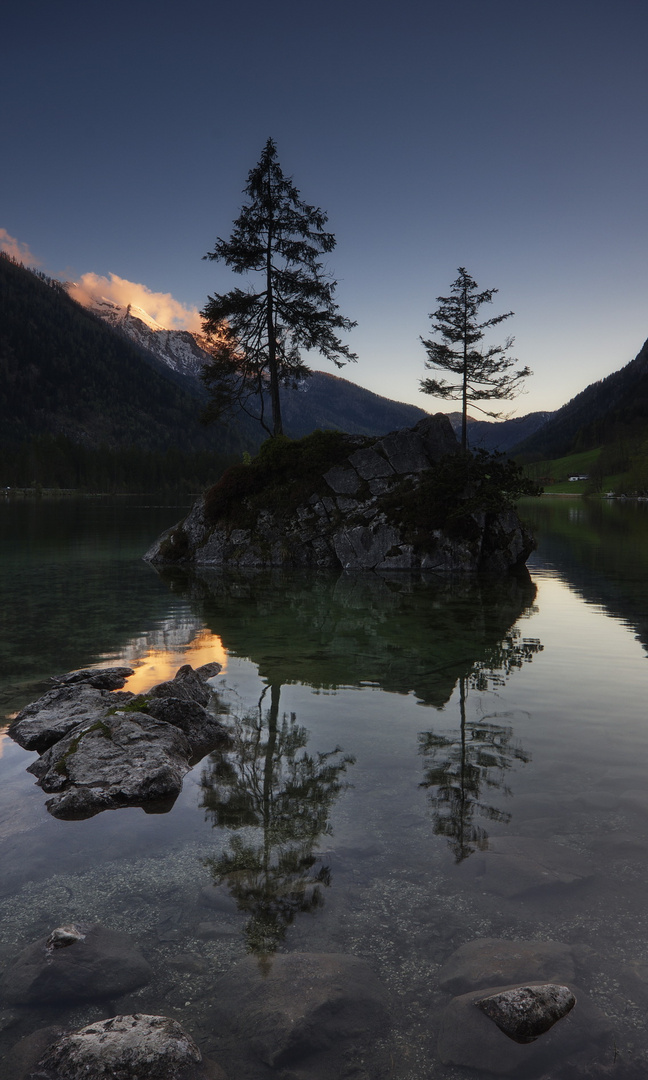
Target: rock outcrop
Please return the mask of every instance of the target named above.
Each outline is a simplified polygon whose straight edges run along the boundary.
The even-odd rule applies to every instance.
[[[138,805],[148,812],[168,811],[181,790],[184,774],[206,754],[228,740],[225,729],[208,707],[212,692],[207,681],[221,670],[219,664],[208,664],[194,671],[188,664],[180,668],[173,680],[162,683],[138,697],[128,692],[110,692],[103,686],[123,686],[128,669],[76,672],[56,679],[57,687],[21,711],[9,727],[9,735],[22,746],[42,754],[28,768],[44,791],[55,794],[45,805],[53,816],[65,819],[89,818],[103,810]]]
[[[198,500],[186,519],[161,536],[144,557],[153,564],[175,563],[236,568],[300,567],[357,570],[507,571],[523,564],[534,545],[506,495],[494,499],[495,487],[471,457],[461,454],[449,421],[443,413],[422,419],[415,427],[373,439],[322,431],[288,447],[277,440],[249,466],[235,466],[212,490]]]

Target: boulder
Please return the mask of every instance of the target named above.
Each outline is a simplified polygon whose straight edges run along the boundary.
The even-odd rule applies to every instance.
[[[29,945],[6,967],[0,980],[0,998],[10,1005],[27,1006],[40,1004],[110,998],[129,992],[147,983],[151,976],[151,969],[134,942],[128,935],[96,925],[88,927],[80,926],[61,928]],[[66,945],[56,946],[57,936],[62,928],[69,934],[72,929],[75,936]]]
[[[502,986],[479,990],[453,998],[440,1019],[438,1042],[438,1055],[443,1064],[450,1064],[477,1070],[479,1075],[489,1074],[527,1080],[547,1072],[551,1076],[558,1067],[563,1068],[572,1057],[583,1054],[594,1057],[612,1043],[613,1031],[607,1016],[573,985],[567,988],[577,1000],[575,1007],[549,1030],[531,1043],[519,1043],[505,1035],[477,1004],[485,998],[520,989],[518,986]]]
[[[27,768],[46,792],[56,794],[46,805],[55,818],[84,819],[106,809],[140,805],[148,812],[168,811],[180,792],[184,775],[193,764],[228,739],[226,730],[214,714],[206,708],[213,694],[209,682],[222,668],[215,662],[194,670],[187,664],[179,669],[174,679],[160,684],[137,698],[131,693],[112,691],[88,684],[95,677],[92,668],[58,677],[59,686],[22,710],[11,726],[10,735],[25,748],[38,750],[42,756]],[[99,681],[105,686],[122,686],[129,668],[116,668],[114,677],[109,668],[99,671]]]
[[[288,953],[268,958],[264,966],[251,956],[240,962],[215,988],[215,1000],[220,1003],[217,1013],[217,1023],[225,1025],[235,1032],[256,1058],[273,1068],[307,1067],[313,1060],[317,1065],[317,1075],[340,1076],[345,1052],[367,1052],[375,1038],[385,1031],[389,1019],[387,995],[370,966],[362,960],[342,954]]]
[[[454,995],[459,995],[488,986],[518,983],[527,980],[535,982],[572,982],[575,976],[575,962],[571,946],[556,941],[530,941],[484,938],[464,944],[449,957],[439,973],[439,984],[442,989]]]
[[[46,1051],[31,1075],[34,1080],[85,1080],[104,1077],[113,1080],[204,1080],[206,1075],[202,1065],[202,1056],[196,1044],[177,1022],[167,1017],[133,1014],[117,1016],[91,1024],[75,1032],[63,1036]]]
[[[45,804],[54,817],[65,819],[81,819],[90,817],[104,810],[162,802],[168,808],[181,790],[183,777],[190,768],[191,748],[186,736],[176,727],[142,713],[127,714],[118,712],[77,726],[68,736],[58,742],[28,767],[44,791],[57,794]]]
[[[10,725],[8,733],[23,748],[42,753],[83,722],[96,720],[104,716],[109,709],[126,703],[133,698],[133,694],[115,695],[103,689],[98,689],[84,682],[74,681],[51,690],[19,712]]]
[[[81,669],[58,676],[52,677],[52,681],[59,686],[70,685],[82,682],[97,689],[114,690],[122,688],[127,678],[134,674],[134,669],[124,666],[115,666],[110,668],[96,669]]]
[[[548,983],[518,987],[479,999],[475,1003],[479,1009],[495,1023],[502,1032],[517,1043],[526,1044],[534,1041],[570,1012],[576,1003],[576,997],[565,985]]]
[[[145,696],[148,699],[173,697],[182,700],[197,703],[204,706],[209,703],[211,696],[211,691],[204,676],[200,674],[200,669],[195,671],[186,663],[177,672],[174,679],[157,685],[149,690]],[[219,667],[219,665],[207,665],[208,668]]]

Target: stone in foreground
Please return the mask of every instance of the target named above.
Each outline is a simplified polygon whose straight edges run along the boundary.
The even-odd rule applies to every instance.
[[[203,1080],[202,1056],[197,1046],[176,1021],[163,1016],[133,1014],[117,1016],[91,1024],[71,1034],[65,1035],[47,1050],[31,1075],[30,1080],[84,1080],[104,1078],[112,1080]]]
[[[568,1014],[576,1003],[576,998],[567,986],[556,984],[543,984],[519,987],[476,1001],[475,1005],[498,1026],[508,1037],[521,1044],[530,1043],[546,1032],[558,1021]]]
[[[578,999],[577,1006],[565,1017],[533,1042],[520,1044],[509,1037],[476,1005],[479,1001],[521,988],[510,986],[491,986],[485,993],[483,989],[453,998],[439,1019],[438,1054],[441,1062],[475,1070],[480,1077],[491,1074],[518,1080],[528,1080],[540,1076],[547,1080],[560,1068],[566,1072],[569,1063],[578,1061],[584,1055],[588,1060],[595,1059],[613,1044],[614,1034],[610,1021],[583,991],[570,988]]]
[[[226,730],[208,706],[213,693],[208,681],[220,672],[220,665],[212,662],[194,671],[189,664],[180,668],[174,678],[137,697],[128,692],[108,691],[107,686],[121,687],[131,668],[86,669],[57,677],[57,687],[23,709],[11,726],[9,734],[23,747],[37,750],[42,755],[28,767],[43,789],[54,796],[45,804],[52,815],[62,819],[85,819],[105,810],[139,805],[148,813],[169,810],[180,792],[186,772],[207,753],[229,740]]]

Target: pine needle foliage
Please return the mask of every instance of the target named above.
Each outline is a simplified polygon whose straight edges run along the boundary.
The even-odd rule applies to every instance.
[[[349,330],[356,324],[341,315],[333,298],[336,283],[325,272],[320,256],[332,252],[336,242],[333,234],[325,231],[327,214],[303,201],[291,178],[285,176],[279,163],[275,141],[268,139],[258,164],[250,171],[245,191],[248,199],[235,222],[229,241],[218,238],[213,250],[203,258],[226,263],[237,275],[258,275],[259,290],[236,288],[227,293],[210,296],[201,314],[212,357],[203,376],[212,396],[204,417],[207,422],[242,409],[257,418],[269,435],[283,435],[280,386],[295,386],[311,373],[301,356],[302,350],[317,351],[339,367],[358,358],[341,341],[336,332]],[[267,417],[268,396],[271,414]]]
[[[421,391],[433,397],[462,401],[462,448],[467,449],[467,404],[488,400],[511,400],[520,393],[522,381],[532,373],[528,367],[512,371],[518,360],[508,355],[514,340],[511,336],[503,344],[483,348],[479,343],[484,339],[484,331],[499,324],[512,316],[512,311],[478,322],[478,311],[483,304],[490,303],[497,289],[478,290],[477,284],[464,267],[459,267],[457,279],[452,283],[450,296],[436,298],[439,306],[430,316],[433,330],[442,340],[420,338],[427,353],[426,368],[446,370],[457,377],[453,380],[426,378],[420,381]],[[494,419],[501,419],[504,413],[485,410],[475,405],[480,412]]]

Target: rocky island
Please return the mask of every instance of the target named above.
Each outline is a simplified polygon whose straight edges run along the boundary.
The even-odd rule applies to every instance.
[[[387,571],[410,570],[505,573],[523,566],[535,543],[515,512],[515,498],[532,491],[515,464],[497,455],[462,453],[445,413],[425,418],[414,427],[376,438],[318,431],[296,442],[283,437],[268,440],[252,462],[231,467],[196,503],[186,518],[162,535],[144,556],[155,565],[173,564],[220,567],[233,569],[302,568]]]

